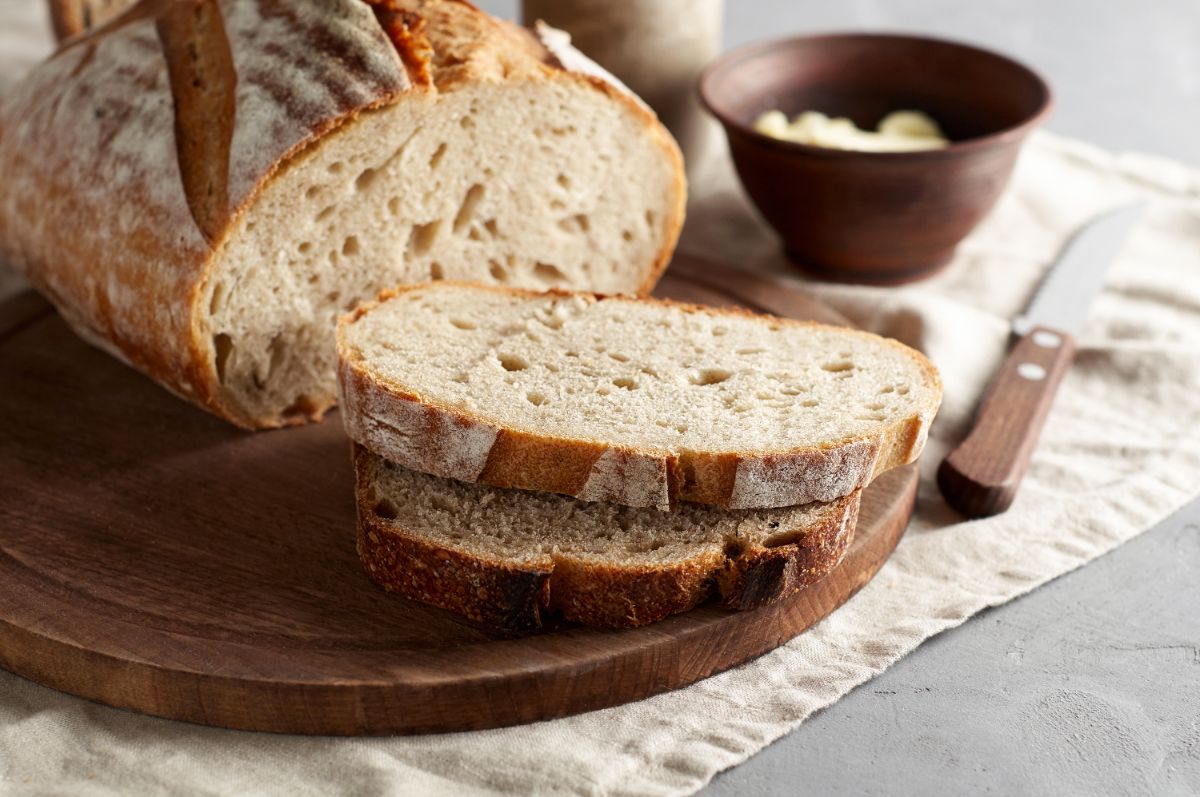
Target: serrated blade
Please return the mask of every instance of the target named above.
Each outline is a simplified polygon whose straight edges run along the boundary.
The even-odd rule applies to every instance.
[[[1107,212],[1088,222],[1072,235],[1036,290],[1024,312],[1013,321],[1013,330],[1018,335],[1024,335],[1038,325],[1077,335],[1083,327],[1094,299],[1103,287],[1106,275],[1124,241],[1145,210],[1145,202],[1140,202]]]

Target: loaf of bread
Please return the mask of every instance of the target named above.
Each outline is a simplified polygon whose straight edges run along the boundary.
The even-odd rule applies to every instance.
[[[856,330],[660,301],[514,289],[446,282],[399,288],[345,316],[338,329],[339,371],[343,421],[350,438],[396,464],[438,476],[505,487],[557,492],[587,500],[666,509],[679,499],[739,509],[791,506],[840,498],[866,486],[879,472],[913,461],[921,451],[941,398],[941,381],[934,367],[919,353],[899,343]]]
[[[458,0],[315,0],[291,3],[266,0],[145,0],[86,34],[72,38],[0,99],[0,256],[24,272],[83,337],[126,360],[180,395],[245,428],[273,427],[319,417],[335,400],[334,326],[338,315],[395,283],[451,278],[539,288],[554,286],[622,293],[647,292],[670,257],[682,221],[685,190],[679,151],[652,113],[546,28],[533,32],[503,23]]]
[[[853,535],[861,495],[857,491],[834,502],[781,509],[725,512],[691,504],[669,512],[582,501],[553,494],[494,489],[408,471],[355,445],[359,552],[370,578],[391,592],[448,609],[500,629],[527,630],[539,627],[548,612],[591,626],[616,627],[643,625],[689,609],[715,596],[727,608],[752,609],[780,600],[817,581],[839,563]]]

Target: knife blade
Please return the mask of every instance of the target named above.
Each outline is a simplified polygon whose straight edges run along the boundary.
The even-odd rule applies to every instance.
[[[1092,302],[1102,289],[1105,277],[1122,243],[1145,210],[1142,203],[1107,212],[1082,226],[1065,245],[1024,310],[1013,322],[1015,341],[981,401],[973,427],[964,440],[941,462],[937,477],[940,490],[949,504],[970,518],[1000,514],[1010,506],[1028,466],[1057,389],[1075,354],[1074,336],[1082,329]]]
[[[1023,313],[1013,320],[1013,331],[1017,336],[1026,335],[1034,326],[1047,326],[1075,335],[1082,330],[1093,300],[1102,290],[1106,273],[1122,244],[1144,212],[1146,203],[1136,203],[1109,211],[1089,221],[1071,236],[1035,291]]]

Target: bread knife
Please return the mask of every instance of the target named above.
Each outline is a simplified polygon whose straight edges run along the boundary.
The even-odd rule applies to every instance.
[[[1143,202],[1110,211],[1086,223],[1068,241],[1034,293],[1024,312],[1012,322],[1014,341],[979,405],[973,427],[964,440],[941,463],[937,476],[939,487],[948,504],[970,518],[1000,514],[1012,504],[1061,381],[1075,354],[1075,335],[1083,328],[1092,300],[1101,292],[1107,272],[1122,243],[1145,210]]]

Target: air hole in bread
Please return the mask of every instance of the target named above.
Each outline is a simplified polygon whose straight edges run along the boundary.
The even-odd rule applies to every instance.
[[[451,318],[449,322],[453,326],[461,330],[473,330],[477,328],[477,326],[473,321],[457,318]]]
[[[819,401],[811,399],[808,399],[800,402],[800,406],[808,408],[819,406]]]
[[[508,278],[508,271],[500,264],[493,260],[489,260],[488,265],[489,273],[493,279],[499,282],[505,282]]]
[[[903,386],[897,386],[896,390],[899,395],[907,395],[909,391],[909,387],[901,385]]]
[[[428,253],[436,241],[441,224],[441,220],[435,220],[425,224],[414,225],[410,234],[408,249],[414,256],[422,256]]]
[[[483,227],[492,238],[497,238],[499,235],[497,220],[495,218],[491,218],[483,222]]]
[[[799,395],[804,392],[801,388],[795,387],[784,387],[780,389],[780,393],[785,396],[795,396]]]
[[[221,383],[225,383],[227,365],[233,349],[232,339],[228,334],[220,333],[213,337],[214,354],[215,366],[218,379]]]
[[[483,198],[485,191],[483,184],[475,183],[468,188],[461,203],[453,222],[453,232],[460,235],[471,220],[479,203]]]
[[[430,169],[435,170],[437,169],[446,153],[448,147],[447,143],[442,142],[432,155],[429,162]]]
[[[620,377],[613,380],[613,385],[628,390],[637,390],[639,386],[635,379],[627,377]]]
[[[346,237],[343,243],[342,250],[342,254],[346,256],[353,256],[358,254],[360,250],[360,244],[359,239],[355,236],[351,235]]]
[[[454,502],[443,496],[434,494],[430,498],[430,504],[434,510],[449,513],[456,512],[459,508]]]
[[[312,185],[307,188],[305,192],[305,199],[313,199],[317,196],[321,189],[321,186],[316,185]]]
[[[283,418],[311,418],[319,413],[320,406],[317,401],[310,396],[302,393],[295,398],[282,412]]]
[[[465,115],[459,119],[459,124],[460,128],[464,129],[471,129],[475,126],[475,122],[473,118],[469,115]]]
[[[517,355],[507,354],[499,354],[498,360],[504,369],[511,372],[520,371],[528,368],[529,364],[526,359]]]
[[[630,553],[652,553],[661,549],[666,545],[666,542],[659,540],[652,540],[641,542],[632,542],[626,546],[626,550]]]
[[[877,402],[874,402],[866,404],[866,409],[876,411],[884,409],[886,405],[883,403]]]
[[[559,199],[555,198],[556,199],[551,199],[548,205],[551,210],[557,211],[566,210],[566,204]]]
[[[557,226],[562,230],[569,233],[575,233],[580,232],[585,233],[590,232],[590,221],[587,214],[576,214],[562,219],[557,222]]]
[[[711,336],[718,337],[726,335],[728,332],[728,328],[724,327],[716,326],[711,331]]]
[[[525,395],[526,400],[531,404],[535,406],[541,406],[547,403],[547,398],[542,394],[538,392],[530,392]]]
[[[630,358],[629,356],[618,352],[611,352],[607,354],[610,358],[618,362],[629,362]],[[645,372],[646,368],[642,370]]]
[[[308,241],[303,241],[298,245],[297,249],[300,254],[307,254],[312,250],[313,246],[312,242]]]
[[[722,551],[725,557],[729,559],[734,559],[738,558],[744,554],[747,547],[744,541],[736,537],[729,537],[724,542]]]
[[[388,200],[387,207],[389,213],[394,216],[399,215],[400,205],[400,197],[392,197]]]
[[[222,305],[225,295],[225,287],[223,283],[219,282],[214,287],[210,298],[209,309],[211,314],[215,314]]]
[[[365,168],[355,180],[355,190],[360,192],[368,190],[375,181],[379,173],[379,169]]]
[[[571,179],[564,173],[559,173],[556,178],[557,184],[561,187],[569,190],[571,187]]]
[[[647,228],[653,229],[657,221],[657,214],[652,210],[647,209],[644,215]]]
[[[763,541],[761,545],[765,548],[774,548],[801,543],[807,535],[803,530],[791,530],[767,536]],[[778,526],[778,522],[773,522],[773,526]]]
[[[579,352],[572,350],[564,352],[564,356],[571,358],[577,358],[580,356]]]
[[[453,377],[452,381],[462,384],[467,384],[470,380],[470,375],[465,372],[460,372]]]
[[[597,395],[602,396],[607,396],[611,394],[611,391],[606,387],[601,387],[596,390]]]
[[[315,220],[319,223],[324,221],[332,215],[336,207],[335,205],[329,205],[324,208],[316,215]]]
[[[689,380],[693,385],[704,386],[719,384],[728,380],[733,375],[730,371],[723,369],[710,368],[701,370],[689,376]]]
[[[821,365],[821,368],[826,371],[836,373],[842,373],[852,370],[854,367],[853,363],[845,360],[841,360],[839,361],[828,362]]]
[[[372,511],[378,517],[388,520],[395,520],[398,516],[398,508],[390,499],[384,498],[376,502]]]
[[[252,376],[254,382],[257,388],[262,389],[268,382],[272,374],[283,361],[286,354],[286,348],[287,344],[282,333],[273,336],[267,348],[267,360],[264,370],[256,368]]]
[[[623,232],[621,233],[623,241],[628,242],[632,242],[634,239],[634,235],[630,230],[626,229],[621,231]]]
[[[550,284],[560,283],[567,280],[567,276],[564,272],[554,265],[542,262],[536,262],[532,273],[536,278],[545,283]]]
[[[345,166],[344,162],[340,161],[332,162],[328,167],[328,171],[332,174],[340,174],[344,170]]]
[[[887,394],[895,392],[895,387],[890,385],[886,385],[879,390],[879,394]]]
[[[431,281],[436,281],[444,279],[444,269],[441,263],[435,261],[430,264],[430,273],[429,277]]]

